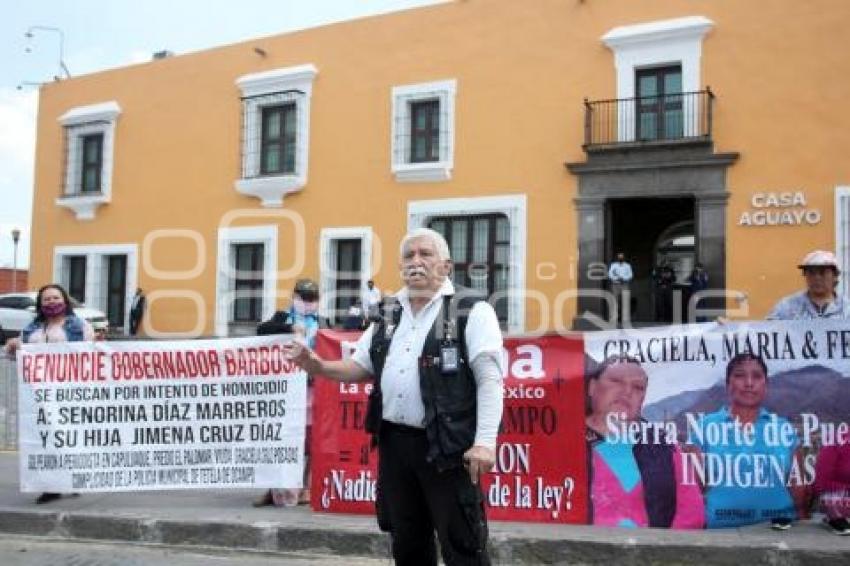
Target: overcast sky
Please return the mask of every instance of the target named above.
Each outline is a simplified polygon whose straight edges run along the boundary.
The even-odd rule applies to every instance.
[[[15,226],[23,231],[18,252],[18,266],[29,266],[29,227],[31,222],[37,88],[23,83],[49,81],[59,73],[59,33],[34,29],[32,40],[24,36],[31,25],[60,28],[64,34],[64,61],[73,76],[149,60],[152,52],[167,49],[178,54],[358,17],[436,3],[441,0],[66,0],[29,0],[3,2],[3,16],[0,20],[0,266],[11,266],[13,251],[11,231]]]

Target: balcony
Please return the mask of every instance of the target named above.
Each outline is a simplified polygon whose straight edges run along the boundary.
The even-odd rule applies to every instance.
[[[707,90],[667,95],[593,101],[585,100],[585,139],[583,147],[587,151],[696,142],[710,142],[712,134],[712,115],[714,95],[708,87]]]

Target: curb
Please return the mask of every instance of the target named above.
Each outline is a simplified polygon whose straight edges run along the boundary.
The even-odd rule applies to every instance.
[[[272,522],[258,522],[254,523],[141,518],[79,512],[29,511],[0,509],[0,533],[102,541],[143,543],[173,546],[204,547],[251,550],[272,553],[308,552],[318,554],[385,558],[389,558],[389,538],[381,532],[332,529],[299,528]]]
[[[690,565],[702,563],[722,565],[761,564],[776,566],[850,563],[850,546],[837,543],[836,537],[820,539],[816,545],[797,545],[793,537],[777,537],[767,533],[753,537],[761,540],[749,541],[737,531],[687,533],[648,529],[638,532],[629,530],[596,528],[570,529],[553,527],[542,536],[527,535],[520,524],[495,523],[491,541],[491,556],[494,564],[610,564],[625,566],[652,564],[665,565]],[[315,554],[389,559],[390,547],[388,536],[374,529],[337,525],[331,520],[321,527],[298,527],[270,521],[249,522],[184,520],[118,516],[113,514],[59,511],[26,511],[0,508],[0,533],[70,539],[155,544],[198,548],[239,549],[273,554],[298,552]]]

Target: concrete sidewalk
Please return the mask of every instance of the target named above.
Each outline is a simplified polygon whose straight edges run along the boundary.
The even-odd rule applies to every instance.
[[[291,509],[253,508],[250,503],[260,492],[240,490],[149,492],[82,495],[40,506],[34,504],[35,494],[20,494],[18,486],[17,452],[0,453],[0,533],[8,533],[101,540],[244,549],[265,552],[310,552],[344,556],[388,557],[389,538],[378,531],[371,517],[315,513],[304,507]],[[690,532],[649,529],[614,529],[591,527],[491,522],[492,556],[495,564],[615,564],[619,565],[658,564],[768,564],[773,565],[850,564],[850,537],[838,537],[828,532],[816,520],[798,523],[788,532],[777,533],[762,525],[732,530]]]

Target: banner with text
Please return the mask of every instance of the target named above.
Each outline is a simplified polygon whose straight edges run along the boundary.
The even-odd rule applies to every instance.
[[[304,458],[306,399],[306,376],[281,354],[286,336],[194,341],[65,343],[24,346],[18,356],[20,481],[22,491],[86,492],[205,488],[301,487]]]
[[[739,324],[709,324],[655,328],[641,331],[586,333],[586,430],[589,454],[590,523],[601,525],[691,528],[738,526],[781,518],[794,519],[807,516],[812,507],[817,455],[821,447],[850,441],[850,331],[845,321],[779,321]]]
[[[584,433],[583,348],[581,337],[547,336],[533,339],[507,338],[503,355],[507,372],[504,383],[505,403],[498,444],[496,471],[485,476],[482,486],[488,506],[488,517],[503,520],[573,523],[587,522],[587,481]],[[370,440],[364,429],[366,402],[372,382],[345,385],[318,378],[315,383],[312,452],[312,507],[318,511],[374,513],[377,450],[370,450]],[[359,334],[350,332],[320,331],[316,350],[325,360],[349,357]]]

